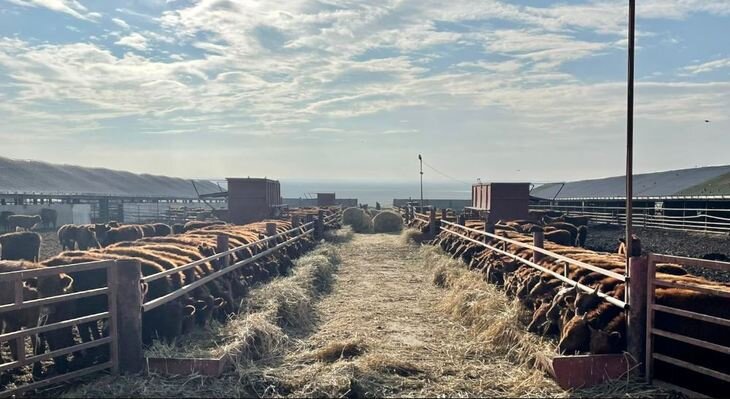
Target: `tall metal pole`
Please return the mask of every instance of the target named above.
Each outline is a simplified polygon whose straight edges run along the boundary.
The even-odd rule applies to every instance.
[[[627,108],[627,143],[626,166],[626,244],[627,258],[626,271],[628,272],[629,259],[632,253],[632,220],[633,206],[632,202],[633,196],[633,130],[634,108],[634,66],[635,44],[635,0],[629,0],[628,55],[628,85]]]
[[[419,153],[418,157],[420,165],[420,208],[421,208],[420,212],[424,212],[423,209],[423,178],[422,157]]]

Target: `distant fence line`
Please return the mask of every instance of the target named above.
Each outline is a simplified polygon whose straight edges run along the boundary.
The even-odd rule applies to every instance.
[[[317,198],[303,198],[283,198],[282,201],[290,207],[314,207],[318,206],[317,202]],[[354,207],[358,206],[358,199],[336,198],[335,201],[335,205],[346,207]]]
[[[632,215],[633,226],[655,229],[722,234],[730,234],[730,209],[696,208],[670,208],[634,207]],[[559,211],[571,215],[589,216],[593,223],[618,225],[623,226],[626,222],[626,213],[623,207],[567,205],[530,205],[531,210],[546,210]]]
[[[464,208],[472,205],[472,199],[423,199],[423,206],[432,206],[438,208],[449,208],[455,210],[463,210]],[[399,208],[404,207],[410,202],[419,202],[419,204],[421,199],[415,198],[413,199],[393,199],[393,206]]]

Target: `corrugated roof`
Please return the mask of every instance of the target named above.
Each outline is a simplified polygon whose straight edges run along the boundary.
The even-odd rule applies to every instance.
[[[730,195],[730,165],[696,168],[634,175],[634,197],[642,197],[699,196],[722,195]],[[596,179],[564,183],[551,183],[534,188],[530,194],[535,197],[549,199],[602,198],[625,197],[625,175],[600,179]]]
[[[190,199],[198,198],[195,190],[190,180],[146,174],[138,174],[101,168],[93,168],[70,165],[62,165],[36,161],[24,160],[16,160],[0,157],[0,193],[37,193],[44,194],[116,196],[121,197],[156,197]],[[209,193],[220,191],[217,185],[209,181],[196,181],[196,186],[200,194]]]

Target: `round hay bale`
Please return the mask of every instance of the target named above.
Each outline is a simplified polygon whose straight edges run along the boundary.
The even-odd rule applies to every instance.
[[[402,217],[398,214],[394,212],[390,211],[382,211],[374,218],[373,223],[373,228],[376,233],[399,232],[402,230],[403,225],[403,221]]]
[[[366,233],[371,231],[373,226],[372,220],[368,214],[362,209],[354,207],[345,209],[343,213],[342,218],[342,224],[352,226],[353,230],[358,233]]]

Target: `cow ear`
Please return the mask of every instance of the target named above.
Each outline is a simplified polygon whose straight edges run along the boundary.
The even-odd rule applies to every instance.
[[[618,242],[625,243],[625,238],[622,237],[617,240],[620,241]]]
[[[72,277],[64,274],[61,278],[61,282],[64,288],[63,289],[64,291],[69,290],[72,288],[73,281],[74,281]]]
[[[38,282],[37,278],[32,278],[34,279],[25,280],[25,285],[28,287],[37,289],[38,283]]]

